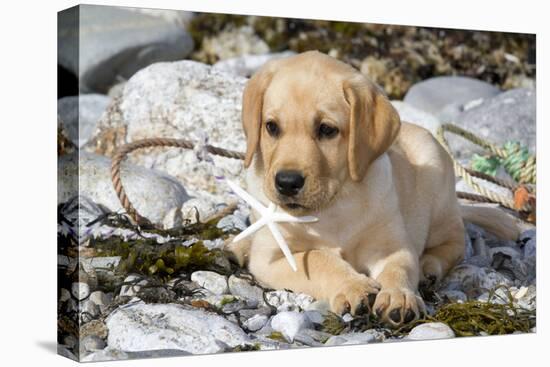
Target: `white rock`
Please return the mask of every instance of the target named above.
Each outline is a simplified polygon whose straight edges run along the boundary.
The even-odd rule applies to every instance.
[[[405,339],[414,340],[444,339],[456,337],[453,331],[448,325],[443,323],[436,322],[432,323],[427,323],[419,325],[412,329]]]
[[[80,282],[76,282],[72,284],[71,288],[71,292],[73,296],[74,297],[80,301],[85,299],[89,296],[90,292],[90,288],[88,284],[86,283]]]
[[[109,257],[100,257],[84,258],[80,259],[82,264],[88,264],[94,268],[98,272],[105,271],[104,268],[116,268],[120,262],[121,256],[115,256]]]
[[[385,339],[384,335],[380,332],[375,330],[368,330],[361,333],[358,332],[331,336],[325,343],[326,346],[347,345],[365,344],[370,343],[383,341]]]
[[[216,314],[194,309],[186,309],[181,306],[172,304],[140,304],[118,308],[107,318],[106,323],[109,330],[108,343],[109,347],[122,350],[127,352],[166,349],[173,349],[182,350],[194,354],[216,353],[250,342],[249,337],[235,324]]]
[[[314,324],[322,324],[324,320],[325,317],[321,312],[313,310],[309,310],[311,311],[305,311],[304,313],[309,320]]]
[[[134,285],[123,285],[120,290],[119,296],[124,297],[134,297],[138,294],[139,290],[140,292],[141,286],[148,284],[146,280],[140,280],[142,281],[138,282]],[[124,279],[124,283],[130,282],[134,282],[136,280],[140,278],[140,276],[131,274]]]
[[[85,300],[80,302],[79,306],[80,316],[82,323],[86,323],[89,322],[99,315],[100,311],[99,307],[88,298],[88,299]]]
[[[63,303],[71,299],[71,294],[67,289],[63,288],[61,288],[60,291],[60,295],[59,302],[62,303]]]
[[[303,329],[312,327],[313,325],[307,316],[303,313],[298,312],[294,311],[284,311],[286,312],[281,312],[274,316],[271,320],[271,327],[276,331],[281,332],[286,339],[291,342],[293,341],[295,336],[299,331]]]
[[[205,219],[211,216],[216,213],[216,199],[211,195],[207,193],[203,192],[199,198],[191,198],[185,202],[181,208],[181,215],[184,223],[192,224],[197,223],[197,216],[200,221],[204,222]]]
[[[98,306],[102,313],[105,309],[106,309],[111,302],[112,300],[112,296],[108,295],[101,291],[95,291],[90,294],[89,299],[89,300],[97,306]]]
[[[80,362],[92,362],[105,361],[124,360],[129,359],[129,354],[125,352],[119,350],[115,350],[108,347],[106,348],[89,354],[81,357]]]
[[[82,94],[79,96],[71,96],[62,98],[58,100],[58,116],[61,120],[70,140],[78,147],[82,147],[92,136],[100,119],[111,100],[109,97],[99,94]]]
[[[195,282],[200,286],[204,288],[217,295],[227,294],[229,290],[227,282],[227,277],[214,272],[208,271],[194,271],[191,276],[191,280]]]
[[[128,196],[133,204],[140,213],[155,223],[162,223],[165,216],[170,215],[170,211],[175,208],[179,210],[189,198],[188,194],[181,184],[174,178],[166,174],[123,162],[121,170],[121,178]],[[95,203],[117,212],[124,211],[114,190],[111,178],[111,159],[90,153],[80,152],[80,155],[74,154],[62,156],[59,160],[58,181],[58,203],[67,202],[74,194],[74,186],[73,177],[79,177],[79,194],[84,195],[89,198]]]
[[[269,304],[277,308],[278,312],[287,311],[296,311],[305,310],[310,304],[314,302],[313,297],[303,293],[298,293],[290,292],[283,290],[277,290],[275,291],[271,291],[266,293],[266,298]]]
[[[252,285],[246,280],[238,277],[234,275],[231,275],[228,280],[228,284],[230,292],[234,295],[241,297],[248,300],[253,300],[258,302],[258,304],[264,304],[263,295],[263,290],[256,286]]]
[[[159,136],[201,141],[206,134],[209,144],[238,151],[244,151],[246,146],[241,120],[242,93],[247,79],[215,70],[204,64],[187,60],[170,63],[157,63],[139,71],[126,83],[122,96],[116,100],[99,124],[98,138],[102,143],[98,145],[93,140],[86,148],[102,155],[111,155],[115,146],[140,139]],[[220,173],[243,184],[242,161],[212,155],[217,171],[210,162],[199,161],[194,152],[187,150],[163,148],[134,152],[128,160],[141,166],[157,169],[176,177],[186,188],[191,196],[216,202],[227,202],[231,198],[228,188],[215,179]]]
[[[269,319],[269,317],[265,315],[260,314],[256,315],[255,315],[248,319],[243,323],[243,326],[247,329],[251,331],[256,331],[260,329],[265,326]]]
[[[529,310],[535,310],[536,308],[536,286],[534,285],[530,285],[525,292],[522,288],[518,293],[523,293],[516,296],[517,302],[518,305],[525,308]]]
[[[353,320],[354,319],[352,315],[349,313],[347,313],[342,316],[342,320],[345,322],[349,322]]]
[[[95,351],[104,349],[106,346],[105,342],[100,338],[94,335],[90,335],[85,337],[81,340],[81,348],[85,348],[83,349],[90,352]]]
[[[246,223],[246,219],[236,215],[228,215],[219,220],[216,226],[224,231],[238,230],[241,231],[245,230],[248,226]]]

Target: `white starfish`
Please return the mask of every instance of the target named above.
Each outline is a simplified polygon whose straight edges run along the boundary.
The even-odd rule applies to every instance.
[[[243,231],[233,239],[233,243],[250,236],[264,226],[267,225],[277,243],[281,249],[292,269],[297,272],[297,267],[296,262],[287,244],[276,223],[277,222],[311,223],[318,221],[318,218],[311,216],[296,217],[284,212],[276,212],[278,207],[274,203],[270,202],[268,207],[266,207],[247,192],[230,180],[226,180],[231,189],[261,215],[261,218]]]

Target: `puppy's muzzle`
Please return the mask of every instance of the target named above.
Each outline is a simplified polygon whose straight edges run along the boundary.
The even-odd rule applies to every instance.
[[[296,171],[289,171],[280,171],[276,174],[275,179],[275,185],[277,190],[281,195],[288,196],[296,196],[303,187],[305,182],[305,178],[300,172]]]

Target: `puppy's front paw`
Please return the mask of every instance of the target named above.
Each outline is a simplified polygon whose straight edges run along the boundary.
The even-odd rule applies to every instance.
[[[349,280],[343,282],[342,286],[330,300],[330,304],[332,312],[341,315],[349,312],[354,315],[370,312],[373,303],[377,293],[379,292],[380,286],[375,280],[359,273],[356,278]]]
[[[405,323],[409,323],[423,316],[426,312],[424,303],[421,297],[417,296],[414,292],[408,289],[384,288],[378,294],[375,301],[373,309],[375,314],[385,323],[392,327],[397,327]]]

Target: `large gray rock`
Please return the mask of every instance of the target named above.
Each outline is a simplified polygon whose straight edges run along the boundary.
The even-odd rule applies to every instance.
[[[402,121],[412,123],[420,126],[428,130],[435,136],[439,127],[441,123],[437,117],[432,114],[419,109],[409,104],[402,101],[391,101],[392,105],[394,106],[398,113]]]
[[[455,121],[456,124],[490,141],[501,145],[509,141],[517,141],[528,147],[531,153],[535,153],[536,141],[536,92],[532,89],[515,89],[500,94],[492,98],[486,99],[481,103],[459,114]],[[469,157],[473,152],[481,153],[482,149],[457,136],[449,135],[449,145],[458,157]]]
[[[107,96],[99,94],[85,94],[78,96],[65,97],[58,100],[58,116],[61,120],[68,134],[68,137],[76,146],[81,147],[91,138],[101,117],[102,116],[111,100]]]
[[[177,219],[168,224],[167,219],[173,219],[173,213],[178,211],[189,197],[180,183],[174,178],[160,172],[126,163],[122,163],[121,177],[128,195],[133,204],[140,213],[155,223],[164,223],[166,228],[177,223]],[[79,156],[75,154],[59,157],[58,184],[59,188],[58,203],[66,202],[72,193],[70,189],[66,189],[68,180],[77,175],[79,179],[79,193],[89,198],[94,202],[113,211],[119,211],[123,210],[113,188],[110,172],[112,161],[108,158],[89,153],[81,152]]]
[[[171,63],[157,63],[137,72],[126,84],[121,97],[116,99],[100,122],[98,138],[89,144],[88,149],[104,155],[111,155],[115,147],[124,143],[150,137],[160,137],[183,138],[194,141],[204,141],[206,135],[209,144],[238,151],[245,151],[245,141],[241,123],[241,107],[242,93],[247,79],[214,70],[208,65],[191,61],[180,61]],[[134,152],[128,160],[140,165],[161,170],[175,177],[183,183],[191,196],[200,197],[202,201],[226,202],[231,199],[228,188],[214,177],[220,174],[241,182],[242,161],[212,156],[215,166],[209,162],[199,159],[200,155],[188,150],[159,148]]]
[[[59,46],[58,57],[59,63],[79,77],[81,90],[106,93],[108,89],[120,79],[127,79],[140,69],[155,62],[183,59],[194,49],[193,40],[183,27],[175,22],[168,21],[162,17],[153,16],[118,7],[90,5],[81,5],[59,14],[58,42]],[[79,12],[79,28],[74,27],[75,12]],[[79,52],[77,59],[74,54],[77,48]]]
[[[499,89],[488,83],[468,77],[456,76],[440,76],[427,79],[412,86],[404,97],[404,101],[412,106],[424,111],[430,113],[443,120],[448,120],[461,111],[465,103],[475,100],[490,98],[500,93]]]
[[[249,337],[235,324],[216,314],[196,309],[187,309],[181,306],[173,304],[133,304],[135,305],[121,307],[115,311],[107,318],[106,323],[109,330],[108,343],[109,347],[127,352],[168,349],[182,350],[194,354],[217,353],[251,342]]]

